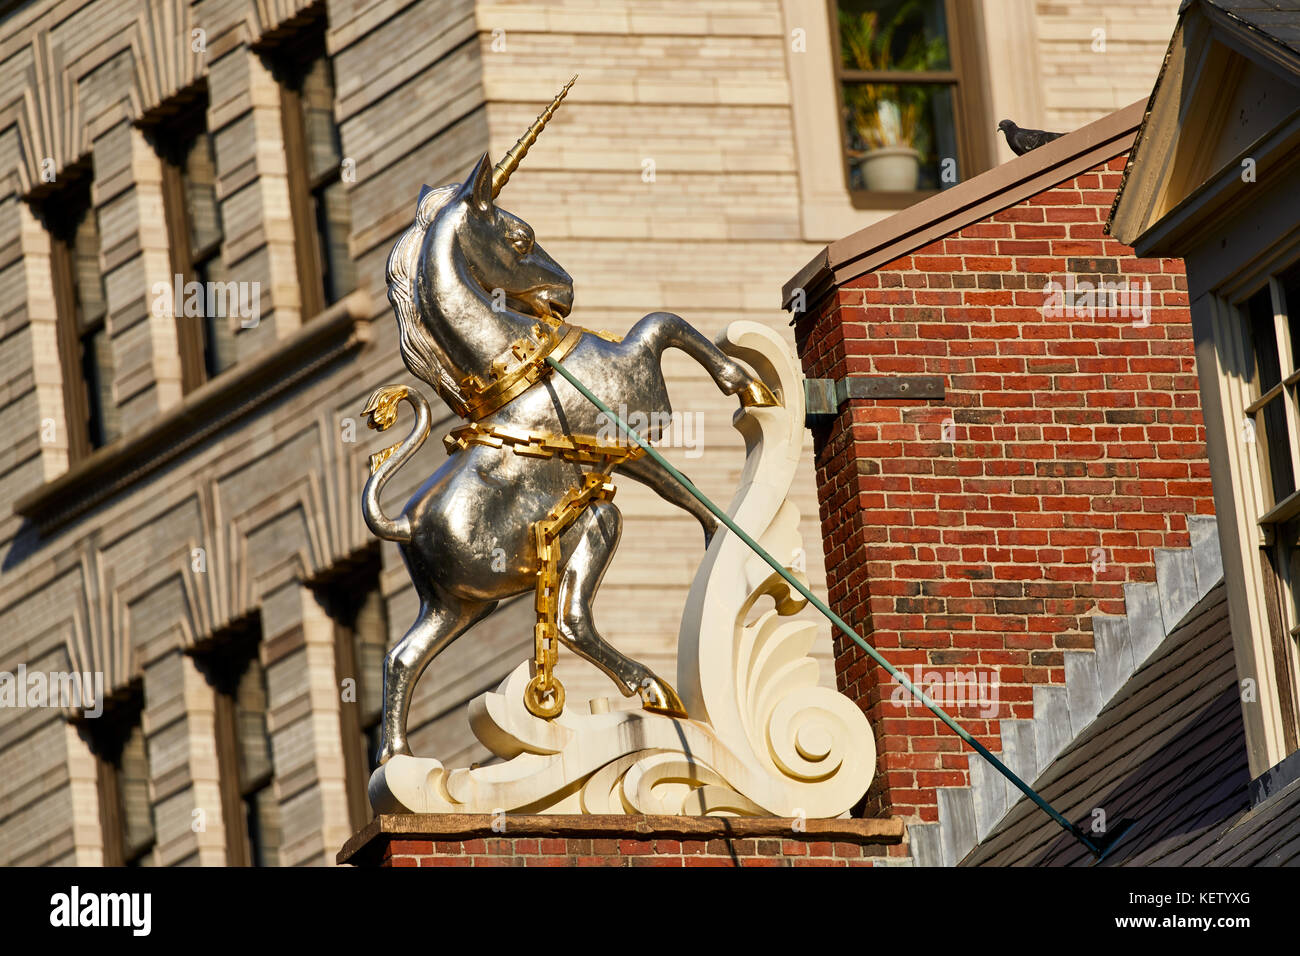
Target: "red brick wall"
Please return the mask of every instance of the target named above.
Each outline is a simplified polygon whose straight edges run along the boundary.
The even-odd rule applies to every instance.
[[[851,819],[731,818],[640,815],[410,814],[380,814],[353,836],[337,855],[338,862],[361,866],[405,867],[424,866],[640,866],[671,867],[710,866],[871,866],[902,846],[905,827],[900,819],[855,820]]]
[[[1123,583],[1154,580],[1153,547],[1188,547],[1186,515],[1214,513],[1182,260],[1142,260],[1102,231],[1126,159],[1122,156],[847,283],[811,309],[796,327],[807,376],[837,379],[848,374],[936,374],[945,377],[946,398],[927,401],[854,400],[843,404],[833,425],[814,430],[829,593],[833,606],[897,666],[997,673],[1000,705],[992,718],[971,705],[954,709],[965,727],[998,752],[997,720],[1032,717],[1032,686],[1064,682],[1063,650],[1092,647],[1090,614],[1124,614]],[[964,747],[928,711],[891,704],[892,679],[848,641],[836,638],[839,685],[866,709],[877,735],[880,767],[863,815],[897,814],[937,820],[935,787],[969,784]],[[1151,283],[1150,326],[1138,328],[1128,316],[1048,317],[1043,287],[1073,272],[1078,280],[1118,277]]]
[[[871,866],[884,851],[876,849],[874,857],[863,855],[864,847],[848,842],[811,842],[775,839],[708,840],[566,838],[493,838],[454,842],[419,840],[392,841],[389,855],[380,865],[394,867],[519,866],[710,867],[826,867]]]

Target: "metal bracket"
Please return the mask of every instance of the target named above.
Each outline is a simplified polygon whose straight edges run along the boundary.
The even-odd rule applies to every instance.
[[[840,405],[851,399],[900,400],[917,400],[942,399],[946,396],[944,376],[912,375],[849,375],[838,380],[828,379],[805,379],[806,426],[824,423],[838,414]]]
[[[836,397],[836,382],[832,379],[804,379],[805,401],[805,408],[806,418],[810,420],[827,416],[837,415],[839,402]]]
[[[849,399],[942,399],[945,395],[943,376],[878,376],[850,375],[836,382],[836,394],[838,405]]]

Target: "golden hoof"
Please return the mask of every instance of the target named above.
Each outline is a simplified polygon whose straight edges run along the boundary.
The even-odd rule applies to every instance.
[[[742,407],[768,407],[779,406],[780,404],[773,392],[760,380],[754,379],[749,385],[737,393]]]
[[[687,714],[684,704],[670,685],[656,678],[646,677],[641,683],[639,691],[645,710],[677,718],[687,718]]]

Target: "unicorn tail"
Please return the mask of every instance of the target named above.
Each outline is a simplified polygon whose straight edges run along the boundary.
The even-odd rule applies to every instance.
[[[402,465],[421,447],[431,430],[431,413],[429,403],[419,392],[404,385],[387,385],[376,389],[370,396],[363,411],[369,427],[378,431],[387,430],[397,419],[399,401],[406,400],[416,412],[416,421],[409,435],[400,442],[370,456],[369,462],[371,473],[363,491],[362,510],[367,525],[374,534],[382,539],[403,543],[409,542],[411,537],[409,518],[404,514],[392,519],[382,512],[380,497],[383,487]]]

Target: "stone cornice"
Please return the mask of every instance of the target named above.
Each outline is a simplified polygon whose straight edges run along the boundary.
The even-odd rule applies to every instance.
[[[143,427],[98,450],[64,474],[19,498],[13,510],[34,524],[44,537],[94,508],[120,494],[205,441],[316,374],[322,368],[370,341],[371,304],[369,295],[361,289],[344,298],[258,358],[243,362],[187,395],[183,401]]]

